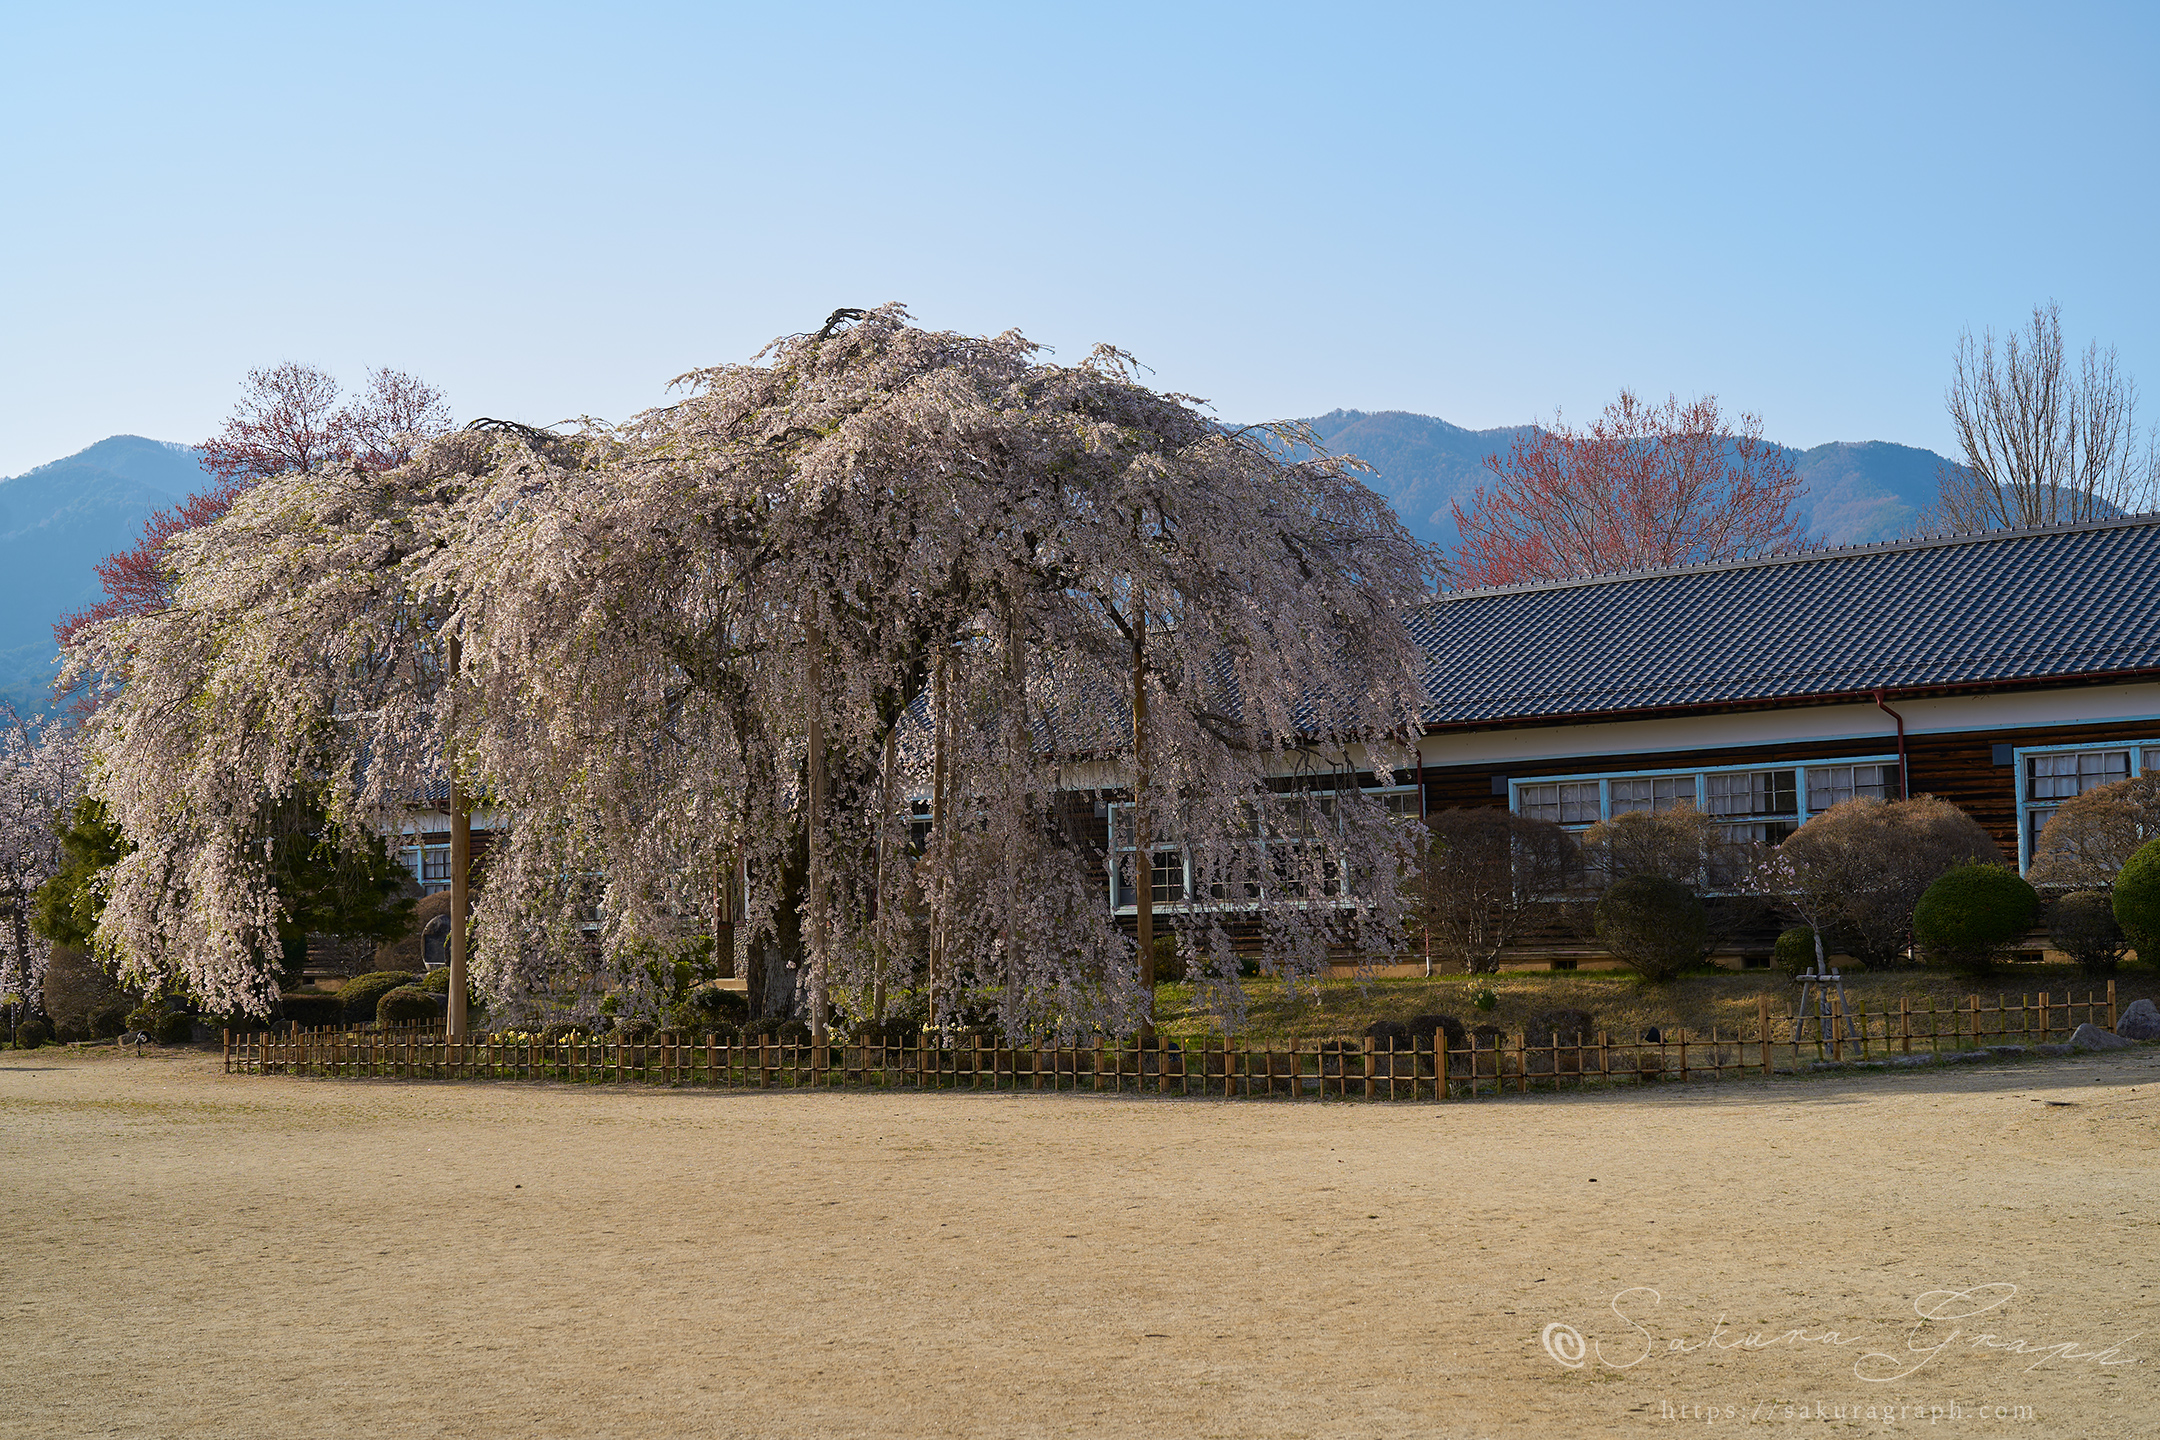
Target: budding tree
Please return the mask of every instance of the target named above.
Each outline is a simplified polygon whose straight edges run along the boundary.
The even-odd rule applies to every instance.
[[[1455,566],[1458,583],[1475,586],[1558,581],[1621,571],[1743,559],[1793,548],[1807,538],[1791,510],[1801,486],[1789,454],[1762,438],[1761,421],[1751,414],[1727,420],[1714,397],[1650,406],[1626,389],[1588,427],[1536,426],[1516,438],[1507,456],[1487,457],[1496,485],[1477,488],[1469,507],[1451,506],[1462,538]]]

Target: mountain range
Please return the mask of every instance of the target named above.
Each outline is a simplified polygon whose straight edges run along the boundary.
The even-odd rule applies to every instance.
[[[1507,427],[1472,431],[1432,417],[1407,412],[1338,410],[1306,421],[1334,454],[1354,454],[1375,468],[1368,482],[1387,497],[1408,528],[1421,538],[1452,550],[1458,539],[1450,502],[1468,504],[1476,487],[1493,483],[1485,457],[1504,453],[1532,427]],[[1783,446],[1803,484],[1798,511],[1805,531],[1832,544],[1857,544],[1898,538],[1914,529],[1922,510],[1935,500],[1939,471],[1952,463],[1932,451],[1880,441],[1830,443],[1803,450]]]
[[[170,507],[207,484],[191,447],[121,434],[0,483],[0,698],[32,711],[44,707],[54,670],[53,622],[92,603],[100,593],[93,567],[101,557],[132,544],[152,511]],[[1469,430],[1433,417],[1398,411],[1335,410],[1308,422],[1331,451],[1358,455],[1376,472],[1368,477],[1418,537],[1451,549],[1457,540],[1449,503],[1468,501],[1477,486],[1491,482],[1484,457],[1505,452],[1522,428]],[[1930,451],[1884,442],[1839,443],[1788,451],[1803,482],[1802,519],[1809,532],[1835,544],[1894,539],[1910,530],[1935,493],[1937,472],[1949,462]]]

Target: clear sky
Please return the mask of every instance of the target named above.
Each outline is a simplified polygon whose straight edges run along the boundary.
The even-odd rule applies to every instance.
[[[1619,389],[1716,393],[1789,443],[1879,438],[1949,449],[1941,397],[1960,328],[2012,325],[2053,296],[2072,337],[2115,341],[2160,419],[2160,5],[1416,6],[1114,5],[16,5],[0,14],[0,474],[12,474],[119,431],[196,441],[218,426],[247,367],[297,357],[347,376],[390,363],[441,384],[461,417],[620,416],[661,400],[668,378],[817,324],[832,307],[904,300],[923,323],[979,332],[1018,327],[1069,359],[1110,340],[1234,419],[1401,407],[1478,427],[1595,411]]]

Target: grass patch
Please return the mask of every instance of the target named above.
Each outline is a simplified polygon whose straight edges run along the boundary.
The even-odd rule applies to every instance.
[[[1451,1013],[1470,1025],[1492,1023],[1512,1033],[1535,1013],[1562,1007],[1586,1009],[1614,1039],[1634,1039],[1646,1029],[1680,1027],[1706,1036],[1713,1025],[1722,1033],[1753,1029],[1761,996],[1768,995],[1774,1016],[1790,1015],[1801,988],[1781,971],[1695,973],[1661,986],[1644,986],[1628,972],[1542,972],[1322,981],[1317,1000],[1307,985],[1292,1003],[1280,981],[1248,980],[1248,1021],[1235,1038],[1254,1045],[1284,1045],[1358,1036],[1376,1020],[1406,1021],[1419,1013]],[[1939,1008],[1962,1007],[1973,994],[1991,1006],[1998,995],[2069,995],[2081,1001],[2088,991],[2104,997],[2107,981],[2082,977],[2074,966],[2021,964],[1979,981],[1928,970],[1848,974],[1844,987],[1855,1012],[1896,1015],[1901,996],[1923,1010],[1930,1000]],[[1222,1034],[1214,1017],[1194,1007],[1191,986],[1166,984],[1157,989],[1158,1030],[1168,1039],[1195,1040]],[[2160,1000],[2160,973],[2141,965],[2127,968],[2115,977],[2119,1007],[2141,998]],[[1474,998],[1488,988],[1496,1001],[1490,1013],[1476,1010]]]

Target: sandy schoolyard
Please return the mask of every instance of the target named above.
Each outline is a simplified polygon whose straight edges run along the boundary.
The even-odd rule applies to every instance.
[[[0,1053],[0,1435],[171,1437],[1367,1436],[1925,1435],[2144,1436],[2160,1433],[2160,1046],[2101,1057],[1942,1072],[1670,1086],[1630,1094],[1395,1106],[1033,1095],[776,1094],[222,1076],[216,1056]]]

